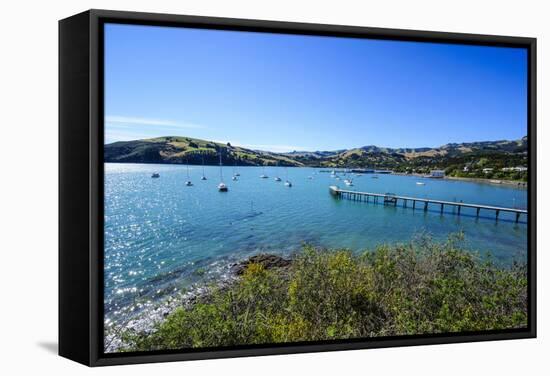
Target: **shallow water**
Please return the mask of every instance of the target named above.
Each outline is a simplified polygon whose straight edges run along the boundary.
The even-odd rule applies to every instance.
[[[230,192],[218,192],[217,185],[220,181],[219,167],[205,167],[206,181],[201,181],[202,166],[189,166],[189,174],[194,186],[186,187],[187,167],[178,165],[126,164],[105,164],[105,309],[107,316],[143,301],[150,301],[207,276],[216,276],[228,271],[228,264],[260,252],[287,254],[299,249],[304,242],[325,247],[349,248],[355,251],[370,249],[381,243],[406,242],[419,233],[428,232],[436,239],[445,239],[451,232],[465,231],[467,247],[483,254],[489,252],[497,261],[505,263],[515,259],[526,259],[527,229],[525,216],[517,225],[512,214],[502,213],[496,222],[493,212],[482,213],[480,218],[475,218],[475,209],[462,209],[461,216],[454,215],[450,207],[441,216],[437,205],[427,212],[409,208],[383,206],[336,199],[329,194],[328,186],[336,184],[346,189],[379,193],[391,192],[399,195],[509,207],[527,208],[527,190],[461,181],[427,179],[409,176],[381,175],[375,180],[369,173],[353,179],[354,187],[346,187],[343,182],[316,168],[265,168],[268,179],[259,178],[263,171],[260,167],[223,167],[223,173]],[[290,188],[284,186],[285,172],[294,185]],[[238,181],[232,181],[231,177],[236,170],[241,174]],[[150,178],[153,171],[161,174],[159,179]],[[274,176],[280,176],[283,182],[275,182]]]

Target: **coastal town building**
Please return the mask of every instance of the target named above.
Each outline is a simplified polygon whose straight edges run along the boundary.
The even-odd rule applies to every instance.
[[[503,171],[507,172],[511,171],[520,172],[525,172],[529,169],[527,167],[519,166],[515,167],[507,167],[500,169]]]
[[[445,177],[445,171],[443,170],[431,170],[430,175],[433,178],[441,178]]]

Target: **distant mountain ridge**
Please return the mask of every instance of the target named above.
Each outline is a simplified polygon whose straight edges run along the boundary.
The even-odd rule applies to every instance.
[[[221,150],[224,165],[259,166],[263,165],[333,167],[374,167],[395,168],[420,164],[443,167],[449,163],[464,159],[466,163],[473,163],[474,158],[500,158],[509,157],[511,163],[520,163],[527,156],[527,137],[517,140],[505,140],[459,143],[449,143],[436,148],[425,147],[421,148],[389,148],[372,145],[355,148],[330,151],[296,151],[284,153],[268,152],[194,138],[177,136],[168,136],[148,139],[115,142],[104,146],[104,162],[195,164],[215,165],[219,163],[219,154]],[[468,162],[468,157],[473,161]]]

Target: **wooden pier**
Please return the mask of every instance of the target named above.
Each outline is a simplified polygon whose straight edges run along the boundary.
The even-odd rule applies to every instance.
[[[476,217],[479,217],[481,210],[494,212],[497,221],[501,212],[515,213],[515,222],[518,222],[521,214],[527,215],[528,211],[523,209],[519,209],[475,204],[418,198],[414,197],[400,196],[392,194],[382,194],[347,190],[343,190],[336,186],[330,186],[329,190],[331,194],[337,197],[356,201],[377,203],[381,202],[385,205],[397,206],[400,201],[405,209],[410,206],[414,211],[418,205],[425,211],[428,211],[429,205],[438,207],[442,215],[445,206],[457,209],[457,215],[461,215],[461,208],[471,208],[476,209]]]

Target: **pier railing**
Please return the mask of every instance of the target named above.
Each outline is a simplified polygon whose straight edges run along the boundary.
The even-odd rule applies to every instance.
[[[514,213],[516,223],[519,221],[521,213],[527,216],[528,210],[504,207],[457,202],[420,198],[414,197],[400,196],[388,193],[384,194],[347,190],[343,190],[336,186],[329,186],[329,192],[333,195],[342,198],[356,201],[369,202],[371,199],[373,203],[377,203],[382,199],[383,204],[396,206],[401,202],[404,208],[408,207],[409,202],[411,207],[414,211],[418,204],[424,211],[428,211],[429,205],[439,207],[441,214],[443,214],[445,206],[452,207],[457,209],[457,214],[461,215],[461,208],[471,208],[476,209],[476,216],[479,217],[481,209],[482,210],[495,212],[495,219],[498,220],[500,212],[505,212]]]

